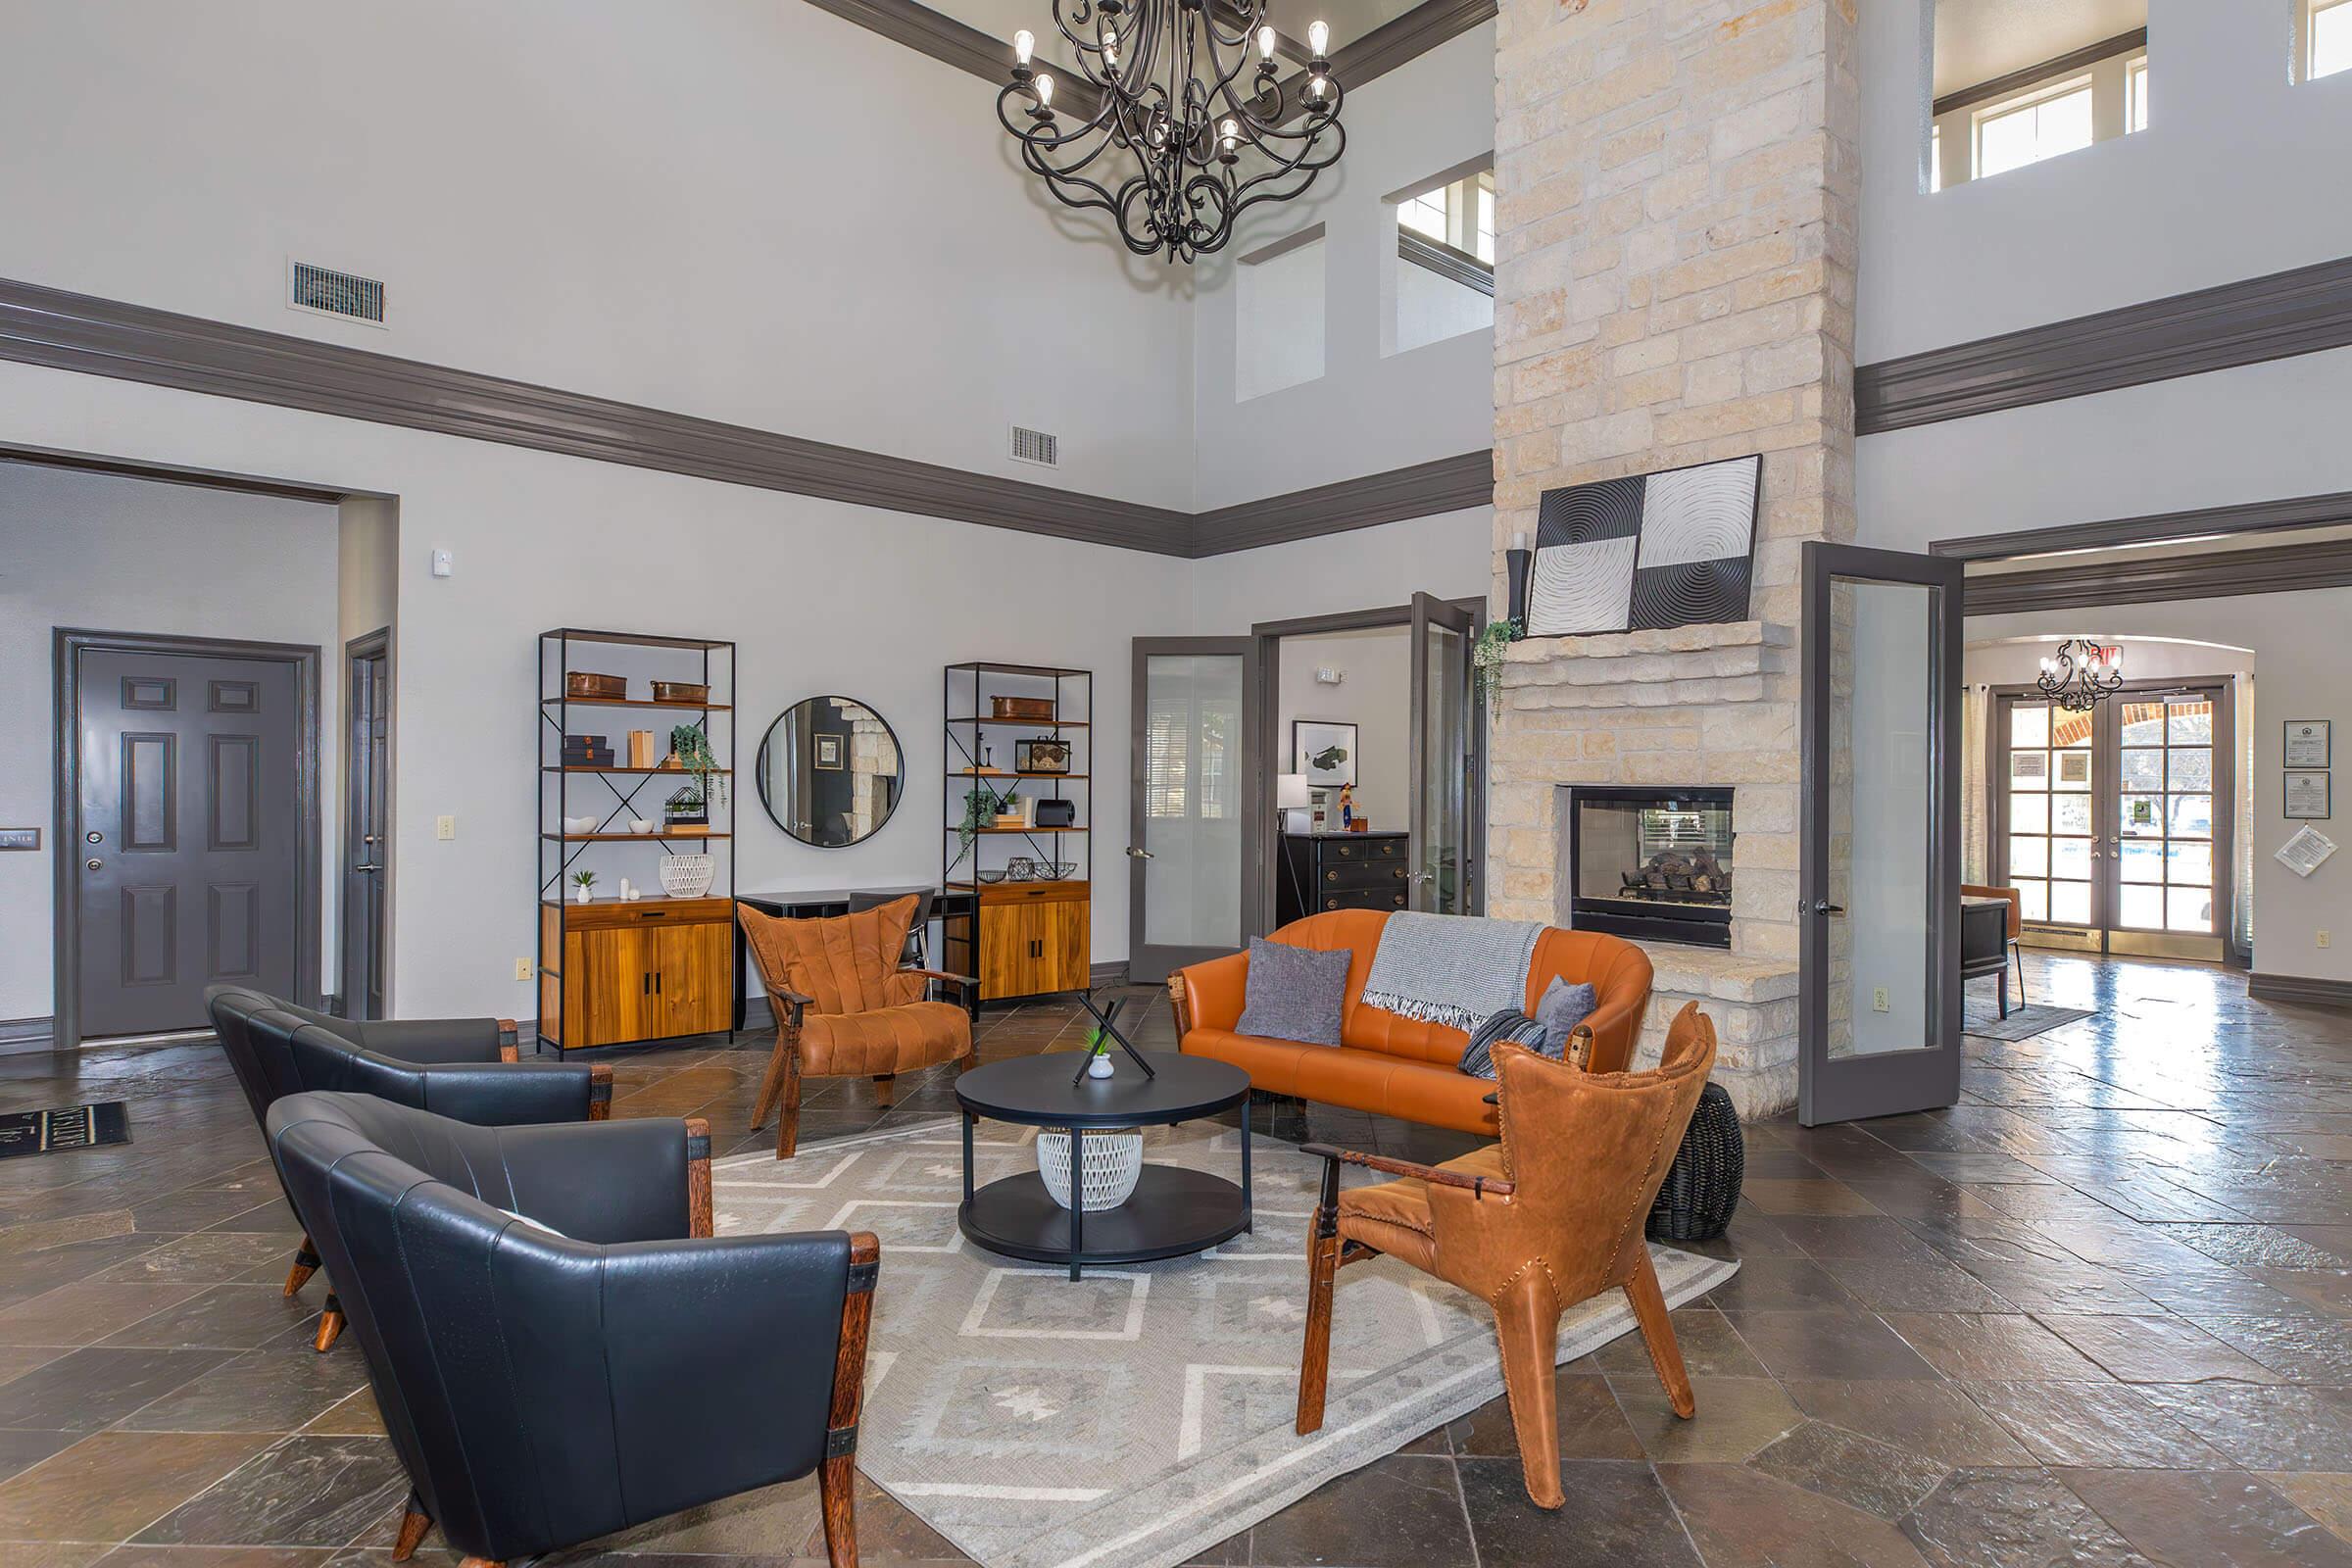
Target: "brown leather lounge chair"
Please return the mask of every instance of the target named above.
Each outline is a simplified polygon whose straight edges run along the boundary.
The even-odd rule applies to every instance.
[[[1308,1435],[1323,1425],[1336,1269],[1384,1252],[1471,1293],[1494,1309],[1508,1400],[1530,1498],[1547,1510],[1563,1505],[1554,1375],[1558,1322],[1563,1310],[1612,1288],[1625,1290],[1652,1362],[1678,1416],[1690,1418],[1695,1405],[1643,1236],[1643,1221],[1668,1170],[1716,1055],[1713,1024],[1690,1003],[1673,1020],[1658,1069],[1638,1073],[1593,1073],[1509,1046],[1497,1048],[1501,1141],[1435,1167],[1309,1145],[1329,1161],[1309,1239],[1309,1305],[1296,1430]],[[1340,1164],[1353,1163],[1401,1179],[1341,1191]]]
[[[926,997],[933,983],[969,989],[977,981],[926,968],[902,966],[902,956],[921,896],[911,894],[880,906],[840,916],[800,920],[775,917],[740,903],[736,909],[777,1023],[779,1035],[750,1123],[755,1132],[780,1101],[777,1158],[789,1158],[795,1152],[803,1077],[872,1077],[887,1102],[895,1075],[952,1061],[969,1066],[973,1051],[970,1017],[964,1007]]]

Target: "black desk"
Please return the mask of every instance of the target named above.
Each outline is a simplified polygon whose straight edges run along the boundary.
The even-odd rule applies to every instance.
[[[970,918],[976,914],[977,895],[969,891],[943,892],[932,884],[901,886],[878,886],[736,894],[737,901],[773,917],[801,919],[832,917],[848,913],[852,896],[893,898],[913,894],[926,896],[930,902],[918,915],[918,926],[934,919],[948,921]],[[736,934],[738,973],[753,974],[739,921]],[[739,993],[735,1001],[734,1025],[739,1030],[745,1026],[746,997]],[[971,1006],[976,1016],[976,1000]]]

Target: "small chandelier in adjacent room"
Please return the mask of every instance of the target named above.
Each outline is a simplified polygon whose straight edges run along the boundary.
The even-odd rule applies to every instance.
[[[1035,38],[1027,29],[1014,33],[1015,65],[998,100],[999,121],[1019,143],[1021,160],[1062,203],[1108,212],[1130,251],[1188,262],[1225,246],[1242,212],[1262,202],[1294,199],[1341,156],[1346,138],[1338,117],[1343,93],[1328,58],[1329,28],[1320,20],[1309,25],[1306,71],[1286,85],[1274,59],[1280,36],[1268,18],[1269,0],[1052,0],[1054,25],[1069,46],[1084,81],[1060,83],[1033,61]]]
[[[2042,658],[2036,686],[2062,710],[2086,712],[2094,709],[2097,703],[2122,688],[2121,646],[2097,646],[2086,639],[2071,638],[2061,644],[2053,657]]]

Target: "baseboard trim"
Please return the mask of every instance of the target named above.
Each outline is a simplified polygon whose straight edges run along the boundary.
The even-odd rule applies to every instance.
[[[2352,1009],[2352,980],[2335,979],[2252,972],[2247,977],[2248,996],[2261,1000],[2333,1008]]]
[[[2344,258],[1858,367],[1855,371],[1856,434],[1868,435],[2332,349],[2352,344],[2352,258]]]
[[[26,1018],[0,1020],[0,1054],[47,1052],[53,1049],[54,1033],[54,1019],[51,1015]]]

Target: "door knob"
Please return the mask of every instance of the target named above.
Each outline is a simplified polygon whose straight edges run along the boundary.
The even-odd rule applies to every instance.
[[[366,863],[353,866],[354,872],[372,874],[380,872],[381,868],[379,864],[373,863]]]
[[[1833,904],[1825,900],[1816,900],[1812,907],[1814,913],[1828,915],[1842,915],[1846,912],[1843,906]]]
[[[1125,853],[1130,857],[1139,859],[1150,859],[1154,858],[1153,853],[1137,846],[1128,846]]]

